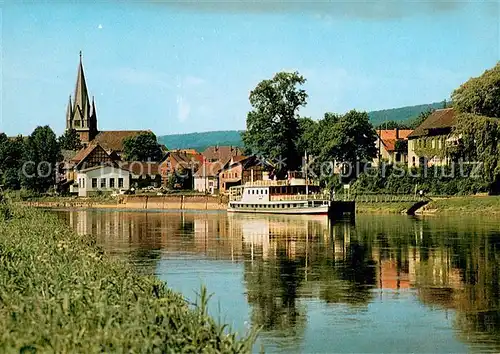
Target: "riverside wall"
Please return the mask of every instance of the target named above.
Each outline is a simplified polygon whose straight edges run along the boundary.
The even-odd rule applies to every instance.
[[[227,210],[228,196],[198,195],[164,195],[160,196],[154,195],[129,195],[118,197],[114,200],[99,201],[91,199],[64,199],[47,201],[43,200],[26,201],[21,203],[24,205],[37,207],[56,208],[107,208],[130,209],[161,210]]]

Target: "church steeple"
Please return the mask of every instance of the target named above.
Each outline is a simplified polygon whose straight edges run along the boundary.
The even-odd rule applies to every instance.
[[[88,91],[85,78],[82,59],[82,53],[80,50],[80,56],[77,71],[77,77],[74,94],[74,101],[71,103],[71,95],[66,115],[67,123],[67,129],[73,128],[79,133],[82,143],[86,144],[95,138],[98,132],[95,105],[94,101],[90,105]]]

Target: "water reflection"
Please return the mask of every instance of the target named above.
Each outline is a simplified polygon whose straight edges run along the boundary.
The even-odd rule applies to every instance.
[[[500,222],[492,218],[477,219],[457,217],[419,219],[400,216],[358,216],[355,225],[349,222],[328,223],[324,217],[229,215],[222,213],[142,212],[81,210],[58,212],[79,233],[92,233],[98,235],[100,244],[109,252],[125,257],[143,271],[164,277],[170,285],[184,291],[190,275],[195,275],[209,286],[209,290],[221,295],[223,311],[235,323],[248,321],[263,328],[261,340],[267,348],[300,351],[328,351],[427,352],[476,350],[498,352],[500,348]],[[400,314],[395,310],[400,304],[404,304]],[[404,345],[393,338],[404,338]],[[381,341],[378,347],[372,346],[377,340]]]

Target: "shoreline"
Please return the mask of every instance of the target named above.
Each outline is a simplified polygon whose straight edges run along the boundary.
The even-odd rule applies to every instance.
[[[177,195],[158,196],[134,195],[132,196],[122,196],[113,200],[107,199],[94,199],[90,198],[86,200],[78,199],[61,198],[20,201],[15,203],[25,206],[40,208],[95,209],[149,210],[180,210],[203,211],[225,211],[227,207],[227,197],[223,196]],[[452,197],[432,199],[429,203],[416,211],[415,215],[438,215],[467,213],[493,215],[500,214],[500,196],[465,196],[463,197]],[[386,203],[356,203],[356,214],[403,214],[414,203],[408,202],[390,202]]]
[[[13,280],[4,283],[0,315],[4,336],[0,346],[2,352],[20,352],[29,347],[39,351],[72,352],[172,352],[180,352],[188,348],[195,352],[251,352],[256,336],[255,330],[239,334],[228,329],[208,314],[207,309],[208,293],[202,288],[196,306],[191,306],[181,294],[168,288],[166,284],[154,276],[141,275],[128,263],[105,252],[97,245],[94,237],[79,235],[56,216],[39,209],[0,203],[0,248],[5,256],[0,271],[0,277]]]

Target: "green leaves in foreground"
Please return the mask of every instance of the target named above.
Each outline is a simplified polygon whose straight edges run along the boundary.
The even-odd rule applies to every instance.
[[[207,315],[205,306],[191,308],[180,295],[170,290],[156,278],[140,276],[127,265],[102,253],[92,238],[77,235],[54,216],[39,210],[9,207],[11,217],[7,221],[0,216],[0,352],[22,351],[61,352],[191,352],[195,353],[228,352],[249,352],[256,336],[252,332],[248,338],[237,338],[236,334],[227,334],[224,328]]]

